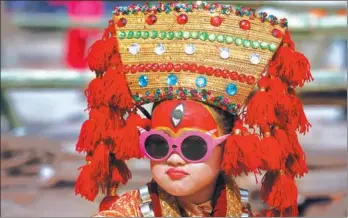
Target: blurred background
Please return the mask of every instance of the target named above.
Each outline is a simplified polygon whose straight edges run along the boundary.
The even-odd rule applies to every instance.
[[[85,57],[86,51],[93,41],[100,38],[103,30],[108,24],[113,7],[144,2],[128,1],[45,1],[1,1],[1,216],[12,217],[34,217],[91,216],[97,212],[99,203],[103,196],[99,196],[96,202],[92,203],[74,195],[74,183],[78,173],[78,167],[84,165],[84,156],[78,155],[74,150],[81,125],[87,117],[84,91],[88,82],[94,75],[86,68]],[[288,18],[290,31],[299,51],[303,52],[310,60],[315,81],[299,91],[307,115],[313,127],[309,133],[300,139],[307,156],[309,174],[297,181],[299,192],[300,216],[346,216],[347,190],[347,40],[347,1],[218,1],[222,3],[251,7],[275,16]],[[149,164],[147,160],[128,161],[134,177],[127,185],[119,188],[119,194],[141,186],[150,180]],[[252,207],[256,210],[264,208],[259,198],[260,184],[255,184],[254,176],[237,179],[240,186],[249,189]]]

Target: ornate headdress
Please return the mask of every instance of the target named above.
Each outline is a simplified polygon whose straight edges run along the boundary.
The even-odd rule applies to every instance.
[[[240,117],[235,123],[232,132],[225,145],[222,169],[227,175],[239,176],[243,173],[267,171],[262,182],[262,198],[270,208],[267,215],[282,215],[289,216],[297,214],[297,190],[294,177],[303,176],[307,171],[304,154],[298,142],[296,131],[305,134],[310,126],[303,111],[302,103],[295,94],[294,88],[303,86],[305,82],[313,80],[308,61],[302,54],[297,52],[288,32],[286,19],[278,19],[274,16],[243,7],[233,7],[229,5],[203,4],[163,3],[141,5],[115,8],[113,17],[102,38],[94,43],[89,50],[88,59],[89,68],[96,73],[96,78],[91,81],[86,93],[90,118],[83,124],[76,150],[87,154],[87,164],[83,166],[76,185],[76,193],[81,195],[92,201],[97,196],[99,188],[108,195],[102,203],[106,205],[114,199],[112,191],[121,183],[125,184],[131,175],[124,161],[129,159],[142,157],[139,147],[137,126],[147,127],[151,126],[151,121],[140,117],[137,113],[140,105],[152,102],[175,99],[187,99],[199,101],[218,107]],[[261,134],[250,133],[245,126],[260,130]],[[255,93],[251,92],[257,84],[258,89]]]

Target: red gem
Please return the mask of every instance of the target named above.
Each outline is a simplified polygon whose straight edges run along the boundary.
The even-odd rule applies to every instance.
[[[139,66],[138,64],[137,70],[138,68],[138,72],[143,72],[144,70],[144,66],[145,68],[144,64],[140,64]]]
[[[215,69],[214,74],[215,77],[220,77],[222,73],[222,70],[220,69]]]
[[[163,64],[159,65],[159,70],[162,72],[166,71],[166,64]]]
[[[146,22],[148,25],[152,25],[156,23],[157,19],[158,18],[154,15],[150,15],[146,18]]]
[[[247,83],[250,85],[254,84],[255,80],[255,78],[254,77],[249,75],[248,77],[247,75]]]
[[[146,64],[144,68],[146,72],[152,71],[151,70],[152,68],[152,64]]]
[[[131,69],[131,73],[133,73],[133,74],[137,72],[137,66],[136,65],[132,65],[130,71]]]
[[[238,77],[238,81],[242,83],[244,83],[246,80],[246,76],[244,74],[240,74]]]
[[[281,38],[283,35],[283,33],[278,29],[273,29],[272,31],[272,35],[277,38]]]
[[[230,76],[230,72],[227,70],[223,70],[222,73],[222,77],[226,79],[227,78]]]
[[[213,16],[215,17],[211,17],[210,21],[211,25],[216,26],[216,27],[221,25],[223,21],[223,18],[219,16]]]
[[[184,63],[182,67],[184,71],[188,71],[189,69],[189,64],[185,63]]]
[[[240,28],[244,30],[250,30],[251,26],[250,22],[247,20],[244,20],[240,21]]]
[[[206,68],[204,66],[200,66],[198,69],[198,71],[200,74],[204,74],[206,72]]]
[[[127,19],[123,18],[121,18],[117,21],[117,25],[118,27],[122,27],[126,26],[127,22]]]
[[[191,64],[190,67],[190,71],[194,73],[195,72],[196,72],[198,68],[197,65],[198,64]]]
[[[130,66],[128,65],[124,65],[123,67],[123,71],[125,74],[129,73],[130,69]]]
[[[174,71],[177,72],[181,71],[181,65],[179,64],[175,64],[174,67]]]
[[[177,22],[182,25],[187,23],[188,21],[188,16],[185,14],[180,14],[177,18]]]
[[[152,69],[154,72],[157,72],[159,68],[159,65],[157,64],[153,64]]]
[[[175,66],[171,63],[168,63],[166,67],[166,69],[168,72],[173,71],[174,67]]]
[[[231,71],[230,78],[233,80],[237,80],[238,76],[238,73],[234,71],[232,73]]]
[[[206,67],[206,74],[208,75],[212,75],[214,73],[214,69],[212,67],[208,67],[207,69]]]

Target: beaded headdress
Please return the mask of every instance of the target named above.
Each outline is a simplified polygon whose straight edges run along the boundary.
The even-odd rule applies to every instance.
[[[76,150],[87,153],[87,165],[83,167],[76,185],[76,192],[90,200],[94,200],[100,187],[104,193],[116,188],[119,183],[125,184],[130,177],[130,173],[124,162],[131,158],[141,158],[138,142],[139,133],[136,126],[150,127],[152,122],[148,119],[140,118],[136,111],[142,104],[173,99],[188,99],[207,103],[239,116],[239,120],[235,122],[232,134],[226,142],[222,169],[226,174],[235,176],[250,172],[267,171],[263,181],[262,198],[271,207],[267,215],[296,215],[296,187],[293,179],[307,172],[303,152],[298,144],[296,132],[305,133],[310,125],[305,116],[300,100],[296,97],[294,89],[313,79],[310,73],[309,63],[303,55],[297,52],[288,32],[286,19],[278,19],[274,16],[243,7],[233,7],[229,5],[209,4],[204,2],[200,4],[168,3],[137,5],[115,8],[112,19],[102,38],[93,44],[89,51],[88,58],[89,68],[96,73],[96,78],[91,81],[86,93],[90,118],[83,124]],[[261,136],[247,132],[246,126],[261,129]],[[250,97],[256,84],[259,89]],[[104,203],[113,198],[110,192]]]

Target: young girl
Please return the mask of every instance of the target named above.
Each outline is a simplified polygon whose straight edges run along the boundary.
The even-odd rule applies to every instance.
[[[310,73],[308,60],[296,51],[287,29],[287,21],[265,13],[256,14],[252,9],[205,3],[199,4],[161,3],[154,5],[142,5],[116,8],[102,39],[94,43],[89,52],[88,61],[90,69],[96,73],[96,78],[90,83],[86,93],[90,118],[83,124],[76,150],[87,154],[86,158],[87,164],[83,166],[76,184],[76,193],[93,201],[100,190],[107,195],[101,203],[99,213],[95,216],[221,216],[252,216],[247,190],[239,189],[234,181],[234,177],[250,173],[258,174],[266,170],[261,189],[262,199],[269,207],[264,216],[297,216],[297,190],[294,179],[307,173],[304,154],[298,142],[296,132],[306,133],[310,125],[305,116],[301,102],[295,95],[294,89],[313,79]],[[153,180],[144,186],[120,196],[115,195],[118,184],[126,184],[131,175],[125,163],[129,158],[150,158]],[[151,115],[140,105],[155,102]],[[259,90],[250,95],[256,83]]]

